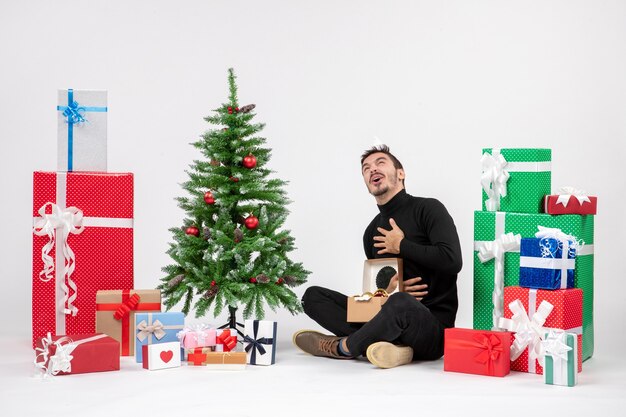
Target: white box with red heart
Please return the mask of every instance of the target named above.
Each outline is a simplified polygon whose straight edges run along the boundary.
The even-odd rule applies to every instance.
[[[142,363],[144,369],[152,370],[156,370],[180,367],[181,365],[181,361],[180,342],[167,342],[165,343],[161,343],[142,346]]]

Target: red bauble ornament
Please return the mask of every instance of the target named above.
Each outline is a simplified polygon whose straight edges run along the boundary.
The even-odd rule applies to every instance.
[[[235,109],[236,114],[237,113],[239,112],[239,108],[237,106]]]
[[[213,287],[216,286],[216,281],[214,280],[212,280],[210,285]]]
[[[251,277],[249,280],[249,282],[255,284],[257,283],[257,279],[255,277]]]
[[[233,112],[233,108],[229,106],[227,110],[228,110],[228,114],[232,114]]]
[[[276,282],[277,285],[282,285],[284,282],[283,278],[278,278],[278,280]]]
[[[188,235],[192,235],[198,237],[200,233],[198,228],[194,226],[190,226],[185,229],[185,233]]]
[[[214,204],[215,202],[215,200],[213,194],[209,191],[207,191],[204,196],[204,200],[206,204]]]
[[[246,228],[250,230],[252,230],[256,228],[258,226],[259,222],[258,218],[251,214],[251,215],[246,218],[244,222]]]
[[[244,157],[243,160],[243,166],[246,168],[250,169],[254,168],[257,164],[257,160],[255,156],[251,153],[247,155],[249,156]]]
[[[239,182],[239,178],[232,176],[231,175],[230,180],[236,183],[237,182]]]

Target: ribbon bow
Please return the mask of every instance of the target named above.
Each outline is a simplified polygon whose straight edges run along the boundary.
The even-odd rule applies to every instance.
[[[223,344],[223,352],[228,352],[232,350],[236,345],[237,341],[237,337],[232,335],[231,334],[230,330],[223,330],[221,334],[217,336],[216,340],[217,344]]]
[[[548,333],[545,339],[541,342],[542,350],[541,363],[546,355],[550,355],[554,357],[557,357],[566,361],[568,360],[568,352],[572,350],[572,347],[563,342],[563,338],[564,332],[551,329]]]
[[[500,154],[498,150],[494,149],[492,154],[484,153],[481,158],[482,171],[481,180],[481,184],[488,197],[485,203],[487,211],[498,211],[500,207],[500,198],[507,196],[507,182],[509,178],[509,173],[505,168],[507,164],[506,159]]]
[[[273,345],[275,339],[266,337],[258,338],[259,321],[255,320],[253,322],[253,337],[250,337],[247,335],[244,336],[244,341],[248,343],[245,348],[245,351],[248,352],[252,349],[251,358],[251,363],[255,364],[256,360],[256,351],[258,351],[261,355],[265,355],[266,351],[263,345]]]
[[[34,363],[37,368],[41,369],[45,377],[50,375],[54,376],[62,372],[71,373],[71,362],[73,358],[71,354],[77,345],[68,337],[63,337],[53,342],[50,332],[46,337],[42,338],[42,347],[37,347],[35,350],[37,354]],[[56,347],[55,353],[49,357],[49,352],[51,345]]]
[[[496,336],[492,334],[476,334],[473,336],[474,342],[478,345],[474,345],[481,351],[473,357],[475,361],[482,364],[487,364],[488,374],[493,376],[493,364],[500,356],[503,351],[500,339]]]
[[[492,241],[485,242],[478,248],[478,256],[481,262],[484,263],[495,258],[494,268],[495,272],[494,277],[494,289],[492,295],[492,301],[494,306],[492,317],[494,329],[497,328],[498,319],[503,317],[503,299],[504,277],[504,253],[519,250],[521,241],[521,235],[509,232]]]
[[[562,249],[562,257],[567,259],[567,255],[575,256],[577,252],[584,244],[584,240],[577,240],[574,236],[566,234],[557,228],[549,228],[541,226],[538,226],[539,231],[535,235],[535,237],[541,239],[540,244],[542,248],[542,257],[554,257],[554,252],[559,248]],[[554,239],[559,241],[559,246],[556,248],[552,248],[548,240],[549,239]]]
[[[585,191],[577,189],[573,187],[569,186],[565,186],[560,189],[558,193],[559,195],[556,204],[562,204],[565,208],[569,202],[571,197],[576,198],[581,206],[586,202],[592,203],[590,199],[585,193]]]
[[[513,314],[512,319],[500,318],[499,323],[500,327],[510,331],[515,332],[515,339],[511,347],[511,361],[515,361],[522,354],[526,347],[528,347],[529,363],[533,363],[537,359],[541,360],[542,354],[541,340],[546,329],[542,327],[553,308],[552,304],[545,300],[541,302],[538,309],[530,318],[525,310],[521,301],[518,299],[510,303],[509,307]]]
[[[117,321],[121,320],[128,315],[130,311],[135,309],[139,303],[141,297],[136,293],[135,293],[126,300],[126,301],[121,304],[115,312],[113,316]]]
[[[69,207],[64,209],[53,203],[47,202],[40,208],[38,212],[40,216],[35,222],[33,229],[33,233],[38,236],[48,236],[49,241],[42,247],[42,259],[44,266],[39,275],[41,281],[46,282],[50,281],[53,277],[52,273],[55,269],[54,259],[49,255],[55,244],[56,236],[56,230],[60,228],[62,249],[64,258],[65,274],[61,287],[64,293],[64,298],[63,302],[65,314],[77,315],[78,309],[72,304],[76,298],[77,287],[71,276],[75,268],[75,255],[68,243],[69,234],[79,234],[84,230],[83,221],[83,212],[79,209],[75,207]],[[46,214],[47,207],[51,207],[51,214]],[[70,298],[68,286],[72,289],[73,293]],[[65,276],[67,276],[67,285],[65,282]]]
[[[75,101],[70,101],[68,105],[64,110],[62,114],[66,117],[66,123],[71,124],[81,123],[86,122],[86,120],[83,115],[86,110],[86,108],[82,106],[79,106],[79,103]]]
[[[157,339],[163,338],[166,334],[163,324],[159,320],[155,320],[151,325],[148,325],[146,321],[142,320],[137,326],[137,330],[139,330],[137,337],[142,343],[149,335],[153,334]]]

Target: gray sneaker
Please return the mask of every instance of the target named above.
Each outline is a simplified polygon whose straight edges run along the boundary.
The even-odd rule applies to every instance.
[[[338,353],[338,344],[341,337],[326,335],[316,331],[308,330],[301,330],[293,334],[293,341],[294,345],[304,352],[316,356],[328,357],[338,359],[350,359],[350,357],[343,356]]]
[[[369,361],[374,365],[380,368],[391,368],[411,363],[413,358],[413,349],[408,346],[400,346],[387,342],[376,342],[369,346],[366,352],[366,355]]]

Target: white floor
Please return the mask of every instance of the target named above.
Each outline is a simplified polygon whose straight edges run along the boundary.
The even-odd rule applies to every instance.
[[[284,416],[389,415],[398,413],[476,416],[492,415],[525,416],[545,416],[548,411],[570,416],[606,411],[608,415],[619,415],[626,406],[626,361],[620,357],[595,357],[586,362],[577,387],[571,388],[544,385],[540,376],[514,372],[503,379],[443,372],[443,361],[413,364],[389,370],[376,369],[364,359],[343,361],[307,356],[293,347],[289,337],[279,339],[277,363],[271,367],[250,366],[244,371],[213,371],[200,367],[186,367],[152,372],[144,370],[130,358],[122,358],[122,371],[58,377],[43,380],[33,376],[33,355],[27,339],[8,338],[0,339],[0,415],[53,416],[129,416],[133,415],[168,416],[257,416],[261,417]]]

